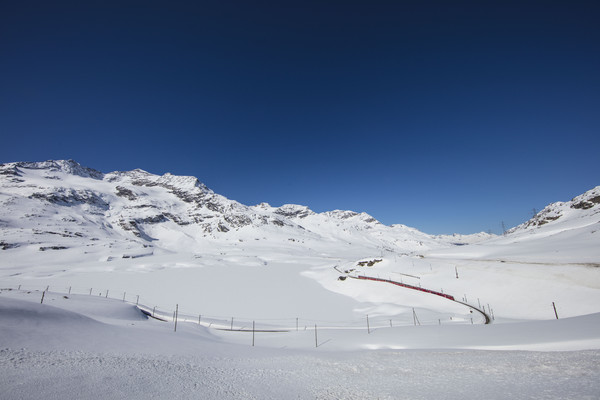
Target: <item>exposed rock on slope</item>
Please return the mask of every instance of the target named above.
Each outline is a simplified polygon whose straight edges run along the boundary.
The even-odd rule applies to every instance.
[[[600,213],[600,185],[578,196],[567,202],[556,202],[547,206],[528,221],[511,229],[506,233],[510,234],[541,227],[547,224],[553,224],[561,223],[568,219],[574,221],[578,220],[583,224],[588,224],[590,220]]]
[[[22,246],[34,246],[38,248],[85,248],[86,252],[99,245],[111,248],[160,248],[172,251],[195,251],[203,240],[220,240],[242,242],[249,237],[283,241],[282,248],[291,244],[310,246],[306,239],[317,243],[337,242],[349,246],[356,242],[367,243],[375,249],[394,251],[413,251],[435,246],[482,240],[481,236],[432,236],[401,225],[385,226],[368,214],[339,210],[316,213],[305,206],[289,204],[274,208],[265,203],[249,207],[215,193],[193,176],[157,175],[138,169],[130,171],[104,173],[80,165],[72,159],[40,162],[19,162],[0,165],[0,230],[3,240],[1,249],[7,250]],[[74,234],[65,236],[66,231]]]

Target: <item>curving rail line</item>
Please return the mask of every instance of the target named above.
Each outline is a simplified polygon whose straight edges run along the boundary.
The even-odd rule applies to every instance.
[[[395,281],[388,279],[377,278],[368,276],[360,275],[356,276],[356,277],[348,275],[348,277],[355,279],[376,281],[390,283],[402,287],[423,292],[439,296],[463,305],[468,307],[478,312],[483,316],[485,320],[485,324],[490,324],[492,320],[486,312],[481,310],[474,306],[464,302],[457,300],[451,295],[436,291],[403,283]]]

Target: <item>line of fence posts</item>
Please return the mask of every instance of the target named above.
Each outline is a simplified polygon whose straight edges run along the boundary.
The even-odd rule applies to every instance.
[[[173,314],[174,330],[176,332],[178,320],[178,304],[176,304],[176,309]],[[413,322],[415,326],[421,324],[414,308],[413,309]],[[366,315],[367,331],[369,334],[371,333],[369,315]],[[49,291],[49,284],[42,293],[41,303],[43,304],[46,292]],[[318,341],[317,326],[315,323],[315,346],[318,347]],[[252,346],[255,346],[255,321],[253,321],[253,333]],[[551,302],[553,307],[556,319],[558,319],[558,316],[555,302]],[[493,320],[494,318],[493,311],[488,303],[487,306],[488,310]],[[299,318],[296,316],[296,331],[299,331]],[[231,317],[230,330],[233,331],[234,317]],[[200,327],[201,324],[202,314],[199,314],[198,323]],[[139,306],[139,295],[136,295],[136,306]],[[152,316],[155,317],[156,307],[154,305],[152,312]],[[123,302],[126,302],[126,292],[123,293]],[[394,327],[391,318],[389,321],[390,327]],[[72,288],[70,285],[67,293],[71,294]],[[104,298],[108,298],[109,290],[107,290]],[[89,294],[91,295],[94,289],[90,287]],[[478,297],[478,305],[481,307],[480,299]],[[441,326],[441,318],[437,321]],[[18,285],[18,290],[20,290],[22,285]],[[473,318],[471,318],[471,324],[473,324]],[[485,310],[485,304],[483,309]],[[465,298],[466,300],[466,293]]]

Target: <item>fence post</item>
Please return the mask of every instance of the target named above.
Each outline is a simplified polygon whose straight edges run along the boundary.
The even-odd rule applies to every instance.
[[[201,314],[199,314],[199,316],[198,323],[200,327],[201,325]]]
[[[92,293],[93,288],[90,288],[89,295],[93,294]]]
[[[155,312],[156,306],[154,306],[153,309],[152,316],[154,317],[155,316]]]
[[[107,298],[109,293],[109,289],[108,291],[107,289],[105,298]]]
[[[554,310],[556,318],[557,319],[559,319],[558,316],[555,304],[553,301],[552,303]]]
[[[137,295],[136,306],[139,304],[139,295]]]
[[[370,328],[369,321],[369,317],[368,315],[366,316],[367,324],[368,334],[370,334]]]
[[[233,331],[233,325],[234,317],[232,317],[231,322],[231,326],[230,330]]]
[[[317,330],[317,326],[315,323],[315,346],[317,349],[318,345]]]
[[[45,295],[45,291],[43,291],[41,300],[40,304],[43,304],[44,296]]]
[[[68,294],[70,295],[71,293],[71,287],[70,285]]]
[[[415,327],[416,326],[418,322],[419,325],[421,325],[414,308],[413,309],[413,315]]]
[[[253,321],[252,339],[252,345],[254,348],[255,342],[255,321]]]
[[[123,302],[125,302],[126,292],[124,292],[123,298]]]
[[[178,304],[176,305],[175,316],[175,321],[174,330],[176,333],[177,326],[178,310]]]

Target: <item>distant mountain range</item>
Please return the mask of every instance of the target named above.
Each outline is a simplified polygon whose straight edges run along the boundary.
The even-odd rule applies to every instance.
[[[193,176],[155,175],[139,169],[130,171],[105,173],[82,166],[71,159],[40,162],[14,162],[0,165],[0,249],[7,251],[18,248],[34,251],[54,251],[70,249],[96,256],[119,257],[150,255],[156,251],[201,253],[207,246],[218,247],[220,242],[242,246],[249,241],[261,241],[284,252],[287,247],[326,247],[327,243],[350,246],[356,243],[377,251],[410,252],[482,242],[496,237],[486,233],[467,235],[429,235],[404,225],[385,226],[368,214],[337,210],[317,214],[305,206],[291,204],[275,207],[265,203],[253,206],[247,206],[215,193]],[[510,230],[509,235],[575,220],[588,220],[600,211],[600,186],[566,203],[553,203],[529,221]]]

